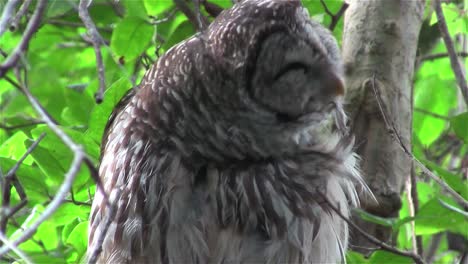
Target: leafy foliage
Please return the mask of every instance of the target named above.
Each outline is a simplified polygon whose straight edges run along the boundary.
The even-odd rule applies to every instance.
[[[161,1],[147,0],[95,1],[90,8],[90,13],[107,45],[102,47],[107,85],[103,104],[95,104],[94,95],[98,88],[95,53],[76,10],[77,1],[50,0],[40,28],[31,41],[27,53],[21,63],[26,73],[27,84],[32,93],[72,139],[83,146],[93,161],[98,164],[101,137],[108,118],[112,110],[126,91],[136,84],[149,65],[172,46],[195,33],[193,26],[183,13],[177,10],[172,0]],[[22,233],[41,213],[57,191],[73,159],[73,153],[43,124],[23,94],[4,78],[0,80],[0,176],[5,175],[20,159],[27,149],[43,133],[47,134],[39,145],[21,164],[15,175],[27,195],[27,204],[7,223],[5,235],[12,240]],[[468,200],[468,190],[466,183],[468,160],[468,115],[447,57],[428,60],[423,59],[427,54],[421,54],[414,83],[413,150],[416,157]],[[411,224],[415,226],[415,234],[422,236],[424,249],[428,249],[438,235],[443,235],[442,243],[436,244],[435,263],[451,263],[459,255],[450,249],[447,242],[448,232],[459,234],[468,240],[467,214],[435,183],[417,170],[419,179],[417,186],[420,209],[414,217],[410,217],[410,207],[406,194],[402,195],[403,205],[398,219],[384,219],[362,212],[358,212],[365,220],[391,227],[398,236],[397,247],[404,249],[412,248]],[[42,224],[32,238],[18,247],[34,262],[41,263],[76,263],[82,261],[86,251],[88,218],[95,185],[88,171],[82,167],[72,187],[72,192],[52,217]],[[468,13],[457,4],[443,5],[452,36],[467,36]],[[348,253],[348,263],[412,263],[411,259],[378,250],[369,257],[365,257],[355,252]],[[1,37],[0,50],[9,55],[19,42],[27,22],[24,17],[16,31],[8,31]],[[312,17],[327,25],[331,24],[331,17],[326,12],[320,1],[303,1]],[[331,13],[336,13],[344,3],[340,0],[325,1]],[[21,200],[18,188],[12,188],[10,206],[20,205]],[[447,53],[443,42],[438,41],[431,53]],[[340,40],[343,32],[343,18],[334,29],[335,36]],[[225,8],[230,6],[230,0],[213,0],[209,1]],[[7,255],[4,260],[11,261],[21,259],[13,252]],[[436,23],[435,16],[428,12],[426,20]],[[16,79],[15,73],[9,70],[7,77]],[[461,42],[457,42],[459,49],[463,48]]]

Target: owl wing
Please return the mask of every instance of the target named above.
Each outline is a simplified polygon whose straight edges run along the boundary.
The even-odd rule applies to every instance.
[[[181,112],[177,107],[183,107],[177,93],[181,88],[190,89],[190,83],[187,79],[192,66],[186,53],[188,40],[169,51],[145,75],[139,87],[128,92],[116,107],[108,122],[101,149],[102,153],[99,174],[110,203],[110,208],[105,202],[103,193],[98,189],[92,205],[89,228],[88,259],[102,248],[97,261],[106,263],[165,262],[192,262],[198,259],[201,264],[206,256],[207,248],[202,233],[195,224],[197,217],[191,208],[191,195],[197,169],[192,166],[191,161],[184,159],[177,145],[181,141],[173,137],[172,130],[166,125],[176,124]],[[182,253],[179,248],[185,248]]]
[[[148,145],[143,134],[140,130],[134,130],[136,120],[132,118],[135,106],[134,101],[135,90],[131,89],[120,101],[111,115],[107,124],[102,144],[101,162],[99,172],[104,189],[110,202],[110,207],[105,201],[103,193],[98,189],[94,198],[91,213],[89,229],[88,258],[99,253],[98,262],[113,263],[126,263],[141,254],[143,227],[142,215],[144,200],[139,180],[143,168],[141,162],[137,162],[143,158],[143,145]]]

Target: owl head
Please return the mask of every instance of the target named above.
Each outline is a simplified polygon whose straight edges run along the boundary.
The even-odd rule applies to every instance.
[[[337,44],[331,33],[318,23],[311,20],[308,13],[299,0],[243,0],[219,15],[207,29],[176,47],[174,53],[183,53],[183,61],[178,63],[169,59],[175,56],[168,51],[166,64],[174,70],[167,70],[167,74],[176,75],[179,68],[183,71],[183,65],[187,60],[194,68],[188,73],[181,75],[195,77],[190,82],[192,97],[187,99],[194,108],[200,108],[200,119],[204,119],[212,125],[206,127],[206,136],[214,132],[216,138],[210,141],[223,140],[225,146],[231,144],[246,145],[239,150],[253,156],[271,156],[297,152],[301,149],[301,144],[311,145],[311,140],[297,140],[302,135],[307,134],[309,138],[316,138],[313,130],[321,131],[324,123],[332,123],[344,128],[344,116],[341,103],[344,92],[343,69]],[[220,135],[222,131],[228,135]]]
[[[330,32],[319,24],[311,20],[307,11],[298,0],[244,0],[217,18],[206,33],[208,45],[211,50],[215,64],[224,65],[220,69],[226,70],[237,83],[236,88],[242,97],[246,96],[252,99],[252,103],[255,107],[275,114],[278,122],[290,122],[307,121],[307,114],[330,113],[344,94],[342,65],[337,44]]]

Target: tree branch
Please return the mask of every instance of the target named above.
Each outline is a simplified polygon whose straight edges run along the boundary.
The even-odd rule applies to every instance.
[[[18,248],[10,243],[7,238],[3,235],[5,233],[0,232],[0,241],[6,245],[6,246],[10,247],[12,251],[16,253],[26,264],[32,264],[33,262]],[[13,262],[17,262],[16,258]]]
[[[14,11],[19,2],[19,0],[9,0],[11,1],[7,1],[3,9],[3,12],[1,17],[0,18],[0,37],[2,36],[7,29],[12,20],[13,14]]]
[[[105,67],[104,67],[102,55],[100,47],[104,42],[97,29],[96,26],[90,16],[88,10],[89,5],[91,4],[92,0],[80,0],[78,8],[79,16],[86,28],[93,46],[95,54],[99,83],[99,88],[97,93],[95,93],[95,99],[97,103],[101,103],[103,100],[103,95],[106,87],[105,76]]]
[[[446,191],[459,203],[465,208],[468,208],[468,202],[459,194],[448,185],[445,181],[441,179],[429,170],[422,162],[417,159],[403,142],[403,141],[397,130],[393,121],[389,120],[386,114],[385,107],[382,100],[380,92],[378,88],[375,84],[375,74],[372,81],[372,85],[377,101],[381,113],[385,124],[392,137],[397,140],[398,144],[405,154],[414,162],[421,168],[421,170],[438,184]]]
[[[360,233],[362,236],[372,243],[380,246],[383,250],[399,255],[412,258],[417,264],[425,264],[424,260],[418,255],[412,252],[406,251],[401,250],[397,248],[387,244],[384,242],[374,237],[362,229],[346,217],[341,212],[328,198],[321,190],[317,190],[318,194],[321,195],[324,200],[332,210],[350,226]]]
[[[426,61],[430,61],[438,59],[445,58],[450,56],[449,53],[433,53],[435,54],[431,54],[420,57],[418,60],[422,62]],[[459,57],[468,57],[468,52],[458,52],[455,54]]]
[[[17,62],[23,55],[29,44],[30,40],[39,27],[41,20],[47,5],[48,0],[38,0],[35,10],[23,34],[23,36],[20,42],[15,49],[11,55],[5,60],[3,64],[0,65],[0,78],[4,77],[4,76],[8,70],[16,66]]]
[[[331,21],[329,27],[330,30],[333,31],[341,18],[346,10],[349,6],[349,4],[345,2],[344,1],[341,7],[336,14],[333,14],[326,4],[324,0],[320,0],[321,3],[324,8],[325,13],[329,15],[331,17]]]
[[[38,145],[45,136],[45,133],[43,133],[33,143],[27,150],[23,155],[7,173],[3,179],[0,179],[3,187],[2,194],[2,208],[3,212],[0,215],[0,233],[5,233],[6,228],[9,218],[12,216],[27,204],[27,197],[25,192],[22,186],[16,177],[16,173],[20,166],[24,161],[33,151]],[[12,208],[10,208],[10,199],[12,183],[16,190],[21,200],[19,204]]]
[[[468,107],[468,87],[464,70],[463,69],[457,56],[455,49],[454,44],[450,35],[448,29],[442,9],[440,0],[435,0],[434,5],[435,12],[437,17],[438,21],[439,28],[450,58],[451,66],[456,77],[457,82],[459,87],[460,88],[466,104]]]
[[[192,10],[190,8],[184,0],[173,0],[173,1],[178,9],[186,16],[195,28],[197,31],[201,31],[205,29],[208,25],[208,21],[206,19],[200,12],[199,7],[196,13]],[[198,1],[199,0],[193,0],[196,1],[195,6],[199,6]]]
[[[72,139],[65,133],[58,126],[34,96],[30,92],[26,87],[21,87],[22,91],[29,101],[35,110],[41,117],[48,126],[74,154],[74,157],[71,165],[65,176],[65,178],[56,195],[35,222],[30,225],[18,238],[11,242],[9,246],[5,245],[0,248],[0,257],[12,250],[11,246],[16,247],[34,235],[40,225],[50,217],[55,212],[65,199],[70,190],[74,180],[81,166],[84,162],[91,168],[89,165],[92,162],[85,162],[89,159],[81,146],[74,143]],[[107,205],[109,203],[106,195],[104,191],[104,198]]]
[[[27,12],[32,0],[24,0],[18,11],[11,21],[10,29],[12,30],[16,30],[21,19]]]

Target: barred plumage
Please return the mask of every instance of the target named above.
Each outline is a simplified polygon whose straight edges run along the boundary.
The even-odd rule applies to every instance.
[[[341,262],[347,246],[348,226],[327,204],[318,192],[323,192],[345,215],[349,215],[349,207],[358,204],[355,184],[361,182],[352,148],[353,140],[345,132],[346,120],[342,107],[343,85],[342,66],[336,41],[326,29],[311,20],[298,0],[245,0],[220,14],[207,30],[173,47],[146,73],[141,84],[123,99],[112,115],[104,138],[100,173],[104,186],[117,210],[103,242],[99,262],[106,263],[331,263]],[[89,252],[99,246],[96,241],[103,229],[109,209],[103,202],[103,196],[98,189],[93,203],[89,236]]]

